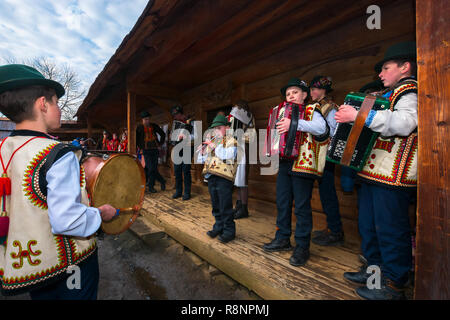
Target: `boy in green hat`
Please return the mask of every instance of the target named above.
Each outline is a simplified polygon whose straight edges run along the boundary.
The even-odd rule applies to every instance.
[[[95,233],[99,228],[102,221],[110,221],[116,214],[116,209],[107,204],[97,208],[89,207],[84,171],[80,166],[81,149],[74,152],[71,148],[59,149],[61,144],[48,134],[49,130],[59,129],[61,112],[58,106],[58,100],[64,93],[64,89],[59,83],[47,79],[35,69],[24,65],[0,65],[0,111],[16,123],[16,129],[0,143],[0,159],[3,166],[3,174],[0,182],[1,188],[2,214],[9,219],[6,242],[0,244],[0,278],[2,293],[6,295],[12,295],[30,291],[31,299],[96,299],[99,279],[97,248]],[[66,279],[72,272],[73,266],[78,266],[81,283],[79,288],[69,289]]]
[[[199,163],[205,163],[203,173],[208,182],[208,189],[211,197],[212,207],[212,214],[216,220],[212,230],[208,231],[207,235],[212,238],[218,237],[221,242],[225,243],[234,239],[236,231],[233,213],[232,192],[238,163],[237,158],[237,154],[238,147],[236,139],[226,133],[230,125],[224,115],[219,114],[214,119],[212,124],[209,129],[214,129],[213,138],[204,142],[197,150]]]
[[[321,177],[325,164],[325,159],[328,142],[328,127],[321,113],[320,104],[316,103],[305,105],[304,101],[308,95],[309,89],[307,83],[294,77],[280,91],[287,101],[305,107],[304,119],[298,121],[297,131],[301,131],[299,154],[296,160],[291,160],[280,158],[276,187],[277,217],[276,223],[277,229],[274,240],[263,245],[263,249],[268,252],[283,251],[291,250],[290,238],[292,231],[291,225],[292,215],[292,205],[295,200],[295,214],[297,219],[294,238],[295,238],[296,246],[292,255],[289,260],[290,264],[296,266],[302,266],[308,261],[310,254],[309,250],[312,227],[312,217],[311,200],[314,180]],[[288,131],[290,126],[290,119],[284,118],[277,123],[277,129],[280,134]]]
[[[366,286],[358,288],[356,292],[362,297],[368,299],[405,299],[403,288],[407,281],[412,264],[411,233],[408,210],[411,198],[415,196],[417,181],[417,122],[417,83],[415,79],[416,67],[416,51],[414,41],[393,45],[387,50],[383,60],[376,64],[375,68],[386,89],[384,96],[390,99],[390,109],[379,111],[370,110],[365,125],[380,135],[373,147],[364,168],[357,174],[362,182],[358,197],[359,229],[362,241],[361,246],[363,255],[367,260],[369,266],[378,265],[383,273],[381,289],[370,289]],[[337,122],[353,122],[358,113],[352,106],[342,105],[336,115]],[[344,277],[353,282],[365,284],[370,274],[366,274],[366,268],[362,267],[359,272],[345,272]]]

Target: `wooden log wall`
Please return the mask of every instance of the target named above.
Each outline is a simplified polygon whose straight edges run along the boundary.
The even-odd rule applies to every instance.
[[[342,103],[346,94],[351,91],[358,91],[361,86],[377,78],[373,68],[376,62],[381,60],[387,47],[399,41],[414,40],[415,34],[414,6],[407,2],[397,2],[383,11],[381,30],[368,30],[361,19],[350,21],[338,28],[319,36],[281,51],[225,76],[183,93],[181,99],[186,111],[195,114],[196,120],[203,120],[203,129],[207,128],[206,119],[207,112],[229,105],[241,98],[249,100],[250,110],[255,116],[257,129],[265,128],[270,108],[281,102],[280,89],[292,77],[299,77],[309,82],[317,74],[332,76],[334,90],[331,95],[338,104]],[[259,174],[260,165],[251,165],[249,180],[250,209],[276,215],[275,196],[276,176],[264,176]],[[339,166],[336,171],[336,184],[345,231],[351,241],[358,241],[357,223],[356,193],[352,195],[344,195],[340,186],[340,171]],[[312,201],[313,210],[323,212],[316,184]],[[193,173],[195,183],[201,184],[200,166],[194,166]],[[325,219],[323,214],[315,215],[315,226],[326,226]],[[397,19],[400,12],[403,19]]]

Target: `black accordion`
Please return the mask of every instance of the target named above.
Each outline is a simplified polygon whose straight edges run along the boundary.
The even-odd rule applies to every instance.
[[[359,112],[355,122],[349,123],[338,123],[335,133],[330,142],[327,153],[327,161],[347,166],[360,172],[364,166],[379,133],[373,131],[364,125],[370,110],[384,110],[389,108],[390,104],[389,100],[382,97],[369,94],[357,93],[351,92],[345,97],[344,104],[353,106]]]
[[[189,134],[192,134],[193,132],[193,126],[188,123],[185,123],[181,121],[175,120],[173,120],[172,127],[172,131],[170,137],[170,143],[173,145],[175,145],[181,141],[181,139],[179,139],[179,134],[175,131],[180,130],[187,130]]]

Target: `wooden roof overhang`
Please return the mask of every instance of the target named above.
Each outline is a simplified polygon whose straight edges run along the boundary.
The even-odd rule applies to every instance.
[[[234,1],[223,0],[207,1],[174,0],[170,1],[157,0],[150,1],[134,27],[108,62],[91,87],[77,114],[81,119],[86,118],[105,127],[113,126],[127,117],[127,92],[136,93],[136,113],[145,108],[157,107],[168,110],[173,102],[180,101],[183,92],[228,74],[233,74],[231,86],[238,88],[240,84],[287,71],[296,66],[307,65],[317,60],[317,53],[320,49],[321,61],[330,61],[361,54],[377,56],[380,52],[380,47],[367,46],[372,42],[365,39],[352,39],[352,29],[365,26],[367,16],[361,16],[374,1],[364,0],[358,2],[337,0],[319,1],[294,0],[288,1],[261,0],[257,1],[246,0]],[[406,23],[414,24],[414,21],[397,21],[399,29]],[[383,6],[393,1],[377,1],[378,6]],[[376,32],[372,36],[386,37]]]

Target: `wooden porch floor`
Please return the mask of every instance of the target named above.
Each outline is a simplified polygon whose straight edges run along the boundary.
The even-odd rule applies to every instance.
[[[265,253],[261,246],[272,239],[275,233],[275,221],[276,217],[263,214],[250,213],[250,218],[236,220],[236,239],[226,244],[222,244],[219,240],[209,238],[205,233],[212,228],[214,220],[211,213],[210,199],[208,194],[194,194],[192,199],[188,201],[171,198],[173,190],[152,194],[146,194],[142,213],[143,217],[162,229],[173,238],[244,286],[266,299],[359,299],[353,291],[357,286],[345,281],[342,274],[346,271],[358,270],[359,265],[357,248],[347,245],[343,247],[322,247],[311,244],[311,256],[305,267],[295,267],[290,265],[288,260],[292,252]],[[295,243],[292,237],[291,244]]]

